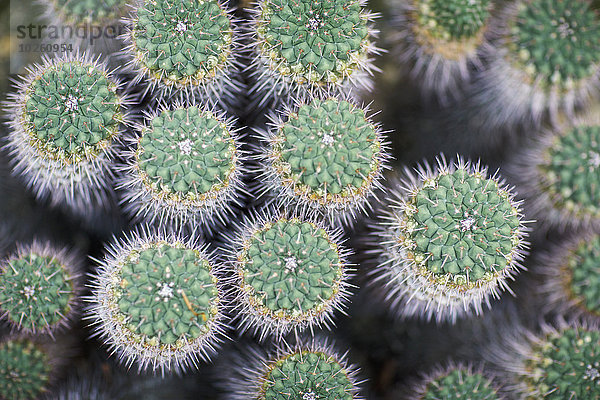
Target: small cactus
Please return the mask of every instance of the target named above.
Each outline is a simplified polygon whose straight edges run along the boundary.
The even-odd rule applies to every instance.
[[[174,92],[184,92],[188,95],[196,95],[205,101],[219,102],[222,97],[232,97],[239,89],[240,83],[233,79],[237,63],[234,59],[236,45],[231,16],[220,0],[136,0],[133,12],[127,21],[129,31],[123,36],[127,43],[124,53],[130,57],[129,65],[137,75],[133,82],[147,80],[151,87],[159,90],[158,95],[169,95]]]
[[[458,316],[482,312],[482,303],[489,305],[490,297],[498,297],[501,290],[507,289],[506,281],[517,273],[524,253],[526,231],[519,206],[510,190],[495,175],[488,176],[486,168],[459,159],[449,166],[443,157],[437,159],[437,168],[427,165],[418,167],[416,175],[406,169],[406,176],[398,188],[404,192],[393,192],[377,228],[382,245],[380,266],[375,270],[375,282],[381,282],[395,311],[402,317],[419,316],[439,322],[446,320],[454,322]]]
[[[573,229],[600,225],[600,176],[599,172],[600,162],[600,119],[593,112],[577,118],[573,123],[566,123],[535,140],[527,150],[521,152],[513,163],[511,173],[514,177],[520,192],[527,200],[528,210],[545,228]]]
[[[410,68],[411,75],[427,97],[438,98],[442,103],[459,98],[461,94],[461,89],[470,79],[470,67],[481,68],[480,52],[481,48],[489,45],[486,36],[491,25],[491,16],[492,2],[488,0],[404,0],[399,2],[393,24],[397,31],[393,40],[398,43],[399,60]]]
[[[266,216],[246,225],[230,246],[233,257],[233,282],[235,293],[235,310],[240,329],[245,330],[249,329],[260,334],[261,340],[268,334],[275,334],[279,339],[291,331],[297,333],[305,328],[332,324],[332,317],[334,310],[341,310],[348,299],[348,265],[346,258],[349,252],[341,246],[339,231],[332,232],[315,223],[295,217],[289,218],[281,216]]]
[[[31,245],[20,247],[15,254],[0,263],[0,314],[11,326],[24,333],[53,333],[68,326],[79,314],[79,298],[83,289],[80,275],[81,262],[77,259],[77,255],[64,249],[57,249],[45,244],[35,242]]]
[[[53,205],[66,205],[79,215],[88,216],[97,208],[106,207],[109,196],[106,186],[112,175],[109,168],[115,152],[115,143],[119,138],[125,118],[123,108],[127,103],[127,99],[118,93],[119,85],[100,62],[92,60],[89,56],[76,54],[65,58],[44,59],[43,64],[34,66],[28,70],[28,74],[17,85],[17,92],[9,94],[9,100],[4,106],[9,115],[11,131],[8,137],[7,146],[13,158],[13,170],[17,175],[21,175],[39,199],[49,198]]]
[[[53,368],[52,357],[44,347],[35,342],[30,339],[22,337],[12,337],[0,341],[0,399],[5,400],[19,400],[34,399],[39,397],[45,392],[47,392],[53,380]]]
[[[280,204],[293,206],[303,212],[314,213],[327,216],[330,221],[342,220],[348,223],[356,217],[356,212],[369,206],[367,200],[374,190],[381,187],[382,171],[386,166],[387,157],[386,145],[378,126],[370,121],[364,110],[347,101],[330,98],[323,100],[314,99],[308,103],[299,105],[295,110],[286,111],[281,118],[274,117],[271,131],[263,135],[268,147],[261,150],[260,156],[264,161],[262,177],[266,189],[271,189]]]
[[[239,367],[241,377],[230,378],[230,387],[233,391],[232,399],[272,400],[281,399],[314,400],[358,400],[362,398],[359,394],[360,387],[357,378],[358,369],[347,363],[345,354],[340,356],[331,345],[324,341],[313,340],[311,344],[298,344],[292,348],[280,349],[275,353],[268,355],[254,354],[252,358]]]
[[[316,95],[340,93],[352,93],[356,95],[356,90],[372,90],[370,76],[375,68],[372,63],[371,55],[380,51],[373,44],[374,30],[371,25],[374,15],[363,10],[364,0],[298,0],[292,4],[282,0],[264,0],[259,2],[250,28],[249,41],[254,53],[251,67],[256,81],[252,90],[262,104],[273,98],[288,101],[291,96],[295,98],[307,98]]]
[[[172,109],[165,108],[158,112],[148,116],[147,125],[138,127],[139,136],[131,139],[133,146],[126,152],[127,164],[121,167],[123,174],[118,180],[118,187],[124,189],[122,202],[129,213],[148,222],[157,221],[162,224],[173,223],[176,227],[186,224],[194,226],[200,222],[209,228],[215,216],[223,222],[230,213],[229,207],[239,199],[243,169],[241,163],[243,158],[236,132],[233,127],[233,120],[226,119],[225,115],[196,106],[185,106],[178,104]]]
[[[496,383],[482,367],[475,368],[471,365],[450,363],[447,367],[438,367],[432,372],[422,377],[406,391],[406,399],[421,400],[449,400],[458,399],[481,400],[501,400],[505,398]]]
[[[491,124],[533,123],[539,125],[548,115],[555,124],[561,111],[572,117],[576,108],[588,105],[599,87],[600,45],[597,38],[600,33],[597,12],[590,8],[590,2],[585,0],[527,0],[508,4],[503,17],[504,27],[500,28],[501,36],[495,46],[488,49],[483,56],[490,59],[490,66],[483,71],[477,85],[481,91],[481,97],[475,97],[487,106]]]
[[[42,2],[47,8],[47,12],[59,22],[69,26],[92,25],[104,27],[112,23],[116,23],[124,14],[127,7],[128,0],[42,0]]]
[[[197,365],[198,359],[207,360],[223,336],[223,298],[213,262],[203,249],[174,235],[145,234],[135,235],[115,243],[110,247],[92,283],[93,293],[87,300],[91,303],[87,318],[92,320],[97,334],[129,365],[136,362],[141,370],[177,371]]]

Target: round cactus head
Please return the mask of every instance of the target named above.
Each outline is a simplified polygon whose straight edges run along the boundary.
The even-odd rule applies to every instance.
[[[562,91],[572,89],[585,80],[597,74],[600,61],[600,44],[597,39],[600,29],[596,12],[590,9],[590,2],[583,0],[530,0],[519,3],[517,16],[509,23],[509,37],[508,44],[510,57],[526,72],[532,82],[537,80],[550,87],[554,87]]]
[[[22,400],[37,398],[47,390],[51,380],[52,366],[50,357],[44,349],[29,339],[19,338],[14,339],[10,339],[0,342],[0,399],[24,399]]]
[[[233,37],[232,23],[227,13],[218,0],[138,0],[134,14],[129,21],[130,31],[127,39],[130,43],[126,51],[133,57],[132,66],[139,72],[138,79],[148,78],[153,86],[169,91],[184,89],[201,90],[210,97],[219,96],[223,89],[222,84],[231,79],[228,73],[232,63]]]
[[[365,205],[367,198],[378,185],[386,155],[380,132],[374,124],[370,122],[364,110],[346,101],[330,98],[323,101],[316,99],[285,115],[285,121],[279,121],[275,130],[268,138],[269,148],[264,156],[267,161],[265,176],[281,201],[326,214],[330,217],[346,217]]]
[[[491,0],[421,0],[415,2],[415,17],[418,24],[419,30],[424,30],[430,35],[432,40],[455,41],[462,41],[478,37],[482,35],[482,31],[490,15]]]
[[[101,64],[89,59],[86,55],[77,55],[64,58],[45,59],[42,65],[34,66],[17,86],[17,92],[10,95],[6,107],[10,115],[12,131],[9,136],[8,145],[14,157],[15,171],[25,177],[29,186],[35,191],[38,197],[50,196],[54,204],[65,203],[75,209],[84,210],[90,207],[90,202],[95,201],[101,205],[106,197],[104,183],[109,175],[109,163],[113,153],[115,141],[119,135],[124,118],[122,110],[127,100],[116,92],[119,86]]]
[[[236,281],[238,317],[242,329],[250,328],[260,332],[262,338],[268,333],[274,333],[281,336],[292,330],[297,331],[309,326],[319,325],[324,322],[330,323],[334,309],[341,309],[347,295],[346,290],[347,268],[345,258],[346,251],[339,245],[338,236],[313,223],[296,218],[282,218],[266,219],[247,229],[243,234],[240,243],[236,244]]]
[[[125,0],[43,0],[48,6],[51,12],[63,23],[69,25],[76,25],[93,24],[101,26],[116,22],[123,16],[128,2]]]
[[[282,0],[266,0],[259,3],[253,34],[256,45],[257,57],[256,61],[260,88],[266,84],[261,80],[270,78],[277,85],[283,85],[285,91],[290,92],[293,86],[297,91],[306,90],[311,93],[338,87],[349,82],[362,86],[368,84],[360,81],[365,73],[371,70],[369,55],[374,49],[371,43],[371,29],[369,25],[372,16],[363,11],[361,0],[299,0],[293,3]]]
[[[20,249],[17,254],[10,257],[0,264],[0,311],[11,325],[24,332],[53,332],[58,328],[66,326],[78,312],[78,295],[81,290],[76,271],[78,263],[74,257],[63,250],[57,250],[37,244]]]
[[[438,168],[432,169],[428,166],[419,170],[417,176],[408,176],[402,186],[409,188],[406,195],[397,194],[391,201],[387,219],[381,226],[382,235],[391,248],[383,252],[382,276],[388,284],[388,289],[398,295],[401,315],[408,316],[417,314],[430,318],[435,315],[437,321],[448,319],[454,321],[459,314],[481,311],[482,301],[489,303],[489,296],[495,296],[506,287],[506,279],[515,273],[522,258],[524,228],[519,207],[509,189],[503,186],[496,176],[488,176],[485,169],[461,160],[449,167],[442,158],[438,160]]]
[[[116,350],[129,363],[137,362],[141,370],[151,365],[152,370],[179,370],[191,365],[196,365],[198,356],[205,360],[218,342],[222,329],[222,300],[213,264],[202,251],[175,237],[132,238],[126,243],[116,243],[101,266],[94,283],[94,292],[90,300],[93,304],[90,311],[90,318],[94,319],[95,328],[104,338],[106,343]]]
[[[537,174],[541,187],[536,189],[546,194],[550,202],[547,207],[553,209],[555,214],[564,216],[559,219],[573,219],[579,221],[586,221],[600,219],[600,188],[598,184],[600,177],[600,124],[582,124],[571,128],[553,138],[543,150],[537,166]]]
[[[591,399],[600,397],[600,332],[595,329],[580,327],[564,327],[557,331],[550,332],[536,339],[528,353],[524,354],[523,369],[519,377],[520,381],[525,384],[525,392],[529,395],[542,397],[546,399]]]
[[[127,190],[123,201],[131,212],[153,220],[183,222],[200,220],[208,223],[212,214],[223,215],[228,201],[234,198],[240,185],[241,162],[240,151],[237,146],[235,132],[232,128],[232,122],[210,111],[194,106],[187,107],[179,106],[172,110],[166,110],[149,117],[148,125],[141,128],[141,135],[135,141],[136,149],[129,154],[129,164],[123,168],[125,172],[120,186]]]
[[[504,398],[500,393],[494,382],[485,374],[481,368],[477,370],[463,364],[453,365],[453,364],[445,368],[441,368],[430,374],[425,376],[419,383],[410,389],[407,398],[422,400],[453,399],[492,400],[500,400]]]

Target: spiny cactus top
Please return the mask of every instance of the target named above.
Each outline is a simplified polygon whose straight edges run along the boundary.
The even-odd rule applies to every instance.
[[[130,160],[120,186],[127,188],[124,201],[129,209],[137,214],[153,219],[165,220],[206,220],[208,215],[221,211],[227,201],[233,199],[240,184],[240,151],[237,146],[231,121],[225,120],[223,116],[194,106],[188,107],[178,106],[173,110],[164,110],[149,118],[148,125],[141,128],[141,136],[134,140],[136,147],[129,155]]]
[[[526,397],[533,399],[542,396],[546,399],[591,399],[600,397],[600,332],[594,329],[568,327],[558,331],[552,332],[539,339],[525,356],[523,368],[520,378],[526,385]]]
[[[8,339],[0,343],[0,399],[5,400],[33,399],[38,397],[47,390],[51,379],[52,367],[49,356],[45,350],[30,340],[28,339]]]
[[[537,81],[560,90],[570,90],[581,84],[580,82],[597,74],[600,63],[600,43],[597,39],[600,34],[600,27],[596,13],[590,9],[590,2],[582,0],[532,0],[519,3],[517,16],[509,23],[510,37],[508,44],[510,62],[517,65],[526,72],[532,82]]]
[[[126,8],[127,0],[44,0],[44,3],[48,3],[52,11],[61,22],[69,25],[92,24],[103,26],[110,23],[117,22],[122,16]]]
[[[356,208],[363,207],[367,197],[378,185],[386,155],[380,132],[374,124],[369,121],[364,110],[346,101],[330,98],[323,101],[316,99],[307,104],[302,104],[296,111],[287,113],[268,139],[270,146],[265,157],[268,161],[266,177],[271,181],[271,185],[283,202],[308,206],[309,210],[319,210],[337,217],[341,216],[344,211],[354,212]]]
[[[25,332],[53,332],[58,328],[66,326],[78,311],[78,295],[81,289],[76,270],[79,263],[74,256],[67,254],[65,250],[61,251],[35,244],[32,246],[20,249],[17,254],[0,263],[0,311],[10,324]]]
[[[233,37],[232,24],[227,14],[218,0],[139,0],[134,14],[131,18],[128,51],[133,58],[132,66],[142,74],[138,78],[147,77],[153,85],[167,90],[176,89],[201,89],[210,94],[220,95],[222,80],[231,79],[227,75],[231,63]]]
[[[370,70],[369,55],[373,50],[371,39],[369,21],[373,17],[363,11],[361,0],[298,0],[291,2],[280,0],[264,0],[259,3],[254,29],[258,58],[257,63],[268,69],[260,78],[269,76],[277,82],[286,85],[300,84],[310,90],[337,86],[360,79],[359,75]]]
[[[345,256],[346,251],[339,245],[337,236],[312,223],[295,218],[275,218],[262,222],[246,231],[237,249],[236,270],[236,279],[238,318],[241,322],[242,329],[250,328],[260,332],[262,338],[267,332],[282,335],[291,330],[295,330],[330,321],[333,310],[341,308],[346,296],[347,274]]]
[[[94,293],[90,300],[93,304],[90,313],[97,330],[104,338],[106,343],[117,350],[129,365],[136,360],[141,370],[151,365],[153,371],[159,367],[162,371],[172,369],[178,370],[197,363],[197,356],[207,359],[217,342],[222,329],[222,301],[213,265],[202,251],[177,239],[157,237],[145,238],[133,238],[127,243],[117,243],[104,261],[94,283]]]
[[[33,67],[17,88],[17,92],[10,95],[5,107],[10,114],[12,130],[8,144],[15,159],[15,170],[26,177],[28,184],[40,198],[49,194],[54,204],[65,202],[74,208],[85,209],[93,199],[103,199],[103,184],[108,174],[108,164],[114,150],[114,143],[119,134],[124,118],[122,110],[126,100],[116,92],[119,86],[101,64],[91,60],[85,54],[65,58],[44,59],[44,63]]]
[[[391,258],[390,268],[382,268],[390,290],[406,300],[399,312],[403,315],[421,314],[431,318],[434,314],[437,320],[448,319],[454,320],[458,314],[475,311],[479,314],[483,300],[487,303],[490,295],[496,296],[505,286],[505,279],[515,273],[521,259],[525,232],[518,203],[513,200],[514,195],[494,176],[488,178],[486,170],[459,159],[455,165],[447,166],[444,159],[439,159],[437,168],[433,171],[429,166],[419,169],[418,176],[409,176],[403,184],[409,189],[407,195],[398,195],[392,201],[389,219],[383,226],[383,236],[391,248],[385,251],[384,259]]]

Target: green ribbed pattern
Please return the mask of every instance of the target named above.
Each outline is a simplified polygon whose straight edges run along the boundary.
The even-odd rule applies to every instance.
[[[134,48],[143,66],[154,79],[161,79],[168,84],[175,84],[179,86],[198,85],[214,77],[220,70],[224,69],[231,52],[232,36],[231,23],[226,13],[216,0],[145,0],[142,7],[138,8],[132,33]]]
[[[417,0],[415,3],[418,10],[417,21],[434,37],[446,40],[457,40],[474,37],[481,31],[490,15],[490,0]]]
[[[541,175],[547,183],[543,189],[548,192],[553,201],[556,208],[562,209],[582,215],[600,216],[600,126],[578,126],[562,135],[555,138],[552,143],[545,151],[542,163],[538,167]]]
[[[273,167],[283,182],[291,185],[295,193],[301,193],[312,199],[319,199],[326,201],[333,196],[342,198],[354,196],[363,191],[368,190],[380,166],[381,146],[374,127],[367,119],[363,110],[346,101],[330,99],[325,101],[313,100],[310,104],[302,105],[297,112],[292,114],[279,130],[274,141],[273,153],[279,155],[273,162]]]
[[[7,311],[9,321],[35,331],[45,329],[58,323],[72,310],[69,303],[75,296],[70,276],[65,266],[51,256],[41,256],[32,252],[17,258],[9,259],[0,275],[0,311]]]
[[[292,2],[285,0],[266,0],[261,8],[262,12],[259,17],[258,32],[263,54],[269,57],[273,67],[282,75],[297,74],[297,81],[320,83],[334,82],[345,78],[359,68],[356,59],[366,59],[366,47],[369,32],[366,19],[361,13],[362,9],[358,0],[299,0]]]
[[[552,335],[545,340],[540,345],[533,349],[533,359],[527,361],[526,368],[531,374],[525,378],[528,385],[539,393],[545,394],[543,398],[552,400],[577,399],[600,399],[600,332],[591,330],[567,328],[557,335]]]
[[[490,380],[479,373],[471,373],[464,369],[458,368],[454,368],[444,375],[433,379],[427,386],[424,395],[418,399],[427,400],[455,400],[459,399],[470,400],[496,400],[500,399]]]
[[[199,200],[216,197],[218,191],[230,185],[230,178],[236,166],[236,149],[234,140],[226,125],[218,120],[211,112],[203,111],[196,107],[163,112],[151,119],[149,127],[143,129],[136,156],[145,185],[155,192],[190,200]]]
[[[600,236],[594,236],[593,238],[582,242],[568,260],[568,270],[570,275],[569,284],[569,297],[573,297],[578,301],[582,301],[582,306],[588,311],[595,314],[600,315]]]
[[[512,23],[511,32],[514,42],[510,48],[514,55],[525,66],[525,70],[531,75],[531,79],[541,79],[552,85],[568,86],[571,82],[587,78],[597,72],[600,59],[600,26],[596,13],[590,10],[588,1],[580,0],[533,0],[522,4],[516,20]]]
[[[149,248],[141,250],[132,250],[118,274],[118,285],[115,289],[115,300],[122,318],[128,318],[127,327],[134,335],[155,345],[175,345],[179,340],[191,341],[205,335],[210,329],[209,323],[216,317],[219,297],[215,278],[210,274],[211,268],[207,260],[202,258],[198,251],[179,246],[175,246],[162,243],[154,243]]]
[[[304,316],[308,313],[319,313],[326,307],[327,303],[337,294],[342,276],[342,269],[338,249],[324,230],[312,224],[294,219],[290,220],[283,219],[272,223],[268,223],[253,234],[240,257],[241,265],[242,284],[245,291],[249,292],[254,306],[278,318],[294,318]]]
[[[44,392],[47,388],[50,373],[52,369],[49,363],[48,356],[31,341],[24,339],[22,340],[9,340],[0,344],[0,398],[8,400],[35,399]]]
[[[512,262],[512,256],[517,244],[517,230],[520,224],[518,212],[512,205],[508,193],[500,189],[496,181],[460,168],[454,172],[441,174],[430,180],[410,198],[406,213],[406,243],[410,248],[408,256],[419,266],[436,275],[450,274],[452,278],[448,284],[466,285],[479,280],[490,281]]]
[[[116,86],[102,69],[89,64],[84,64],[79,61],[60,62],[46,69],[39,79],[34,80],[25,95],[25,105],[24,114],[26,130],[29,134],[33,145],[42,156],[49,159],[58,160],[66,164],[73,164],[94,158],[105,151],[113,136],[117,134],[122,116],[120,109],[120,100],[116,93]]]
[[[321,352],[302,351],[281,358],[269,365],[269,371],[265,377],[265,383],[262,385],[260,399],[269,400],[352,400],[353,396],[351,392],[353,385],[342,365],[333,357]]]
[[[76,24],[85,23],[108,23],[116,21],[121,17],[125,11],[126,6],[128,2],[127,0],[52,0],[56,5],[56,11],[64,17],[67,22]]]

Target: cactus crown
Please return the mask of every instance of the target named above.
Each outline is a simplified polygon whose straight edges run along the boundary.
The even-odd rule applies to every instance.
[[[564,208],[580,217],[586,215],[600,218],[600,189],[598,185],[598,171],[600,167],[600,125],[581,125],[573,128],[561,135],[557,135],[545,150],[542,159],[542,163],[537,167],[545,183],[543,190],[547,190],[555,208]]]
[[[594,235],[590,240],[582,240],[574,251],[570,253],[563,273],[566,281],[566,289],[571,299],[575,300],[577,304],[587,311],[600,316],[600,271],[597,269],[600,264],[600,236]]]
[[[232,51],[232,26],[229,17],[217,0],[141,0],[132,21],[131,36],[131,50],[135,57],[134,64],[155,82],[162,81],[163,85],[180,89],[202,85],[214,78],[225,69]]]
[[[322,85],[342,81],[360,69],[360,63],[367,59],[367,49],[369,42],[368,16],[362,13],[361,0],[299,0],[292,2],[281,0],[265,0],[262,4],[258,21],[257,32],[260,45],[259,50],[264,56],[269,58],[270,68],[284,76],[290,76],[297,83],[310,83]]]
[[[66,322],[66,318],[72,312],[73,302],[76,297],[71,274],[68,268],[74,266],[66,266],[61,258],[47,251],[39,251],[33,248],[8,259],[2,266],[0,273],[0,311],[4,311],[10,323],[32,332],[48,330]]]
[[[280,219],[265,224],[257,229],[244,244],[244,248],[238,255],[239,268],[238,272],[243,291],[248,294],[250,303],[258,312],[276,320],[303,322],[324,313],[339,294],[343,275],[343,265],[338,247],[325,230],[311,223],[295,219]]]
[[[0,343],[0,398],[7,399],[29,399],[38,398],[47,388],[49,382],[52,369],[48,356],[44,351],[31,341],[26,339],[11,339]]]
[[[92,23],[99,24],[105,24],[116,21],[121,17],[127,4],[127,0],[104,0],[100,1],[96,0],[46,0],[52,3],[55,11],[65,23],[72,24]]]
[[[291,399],[314,400],[353,400],[353,381],[343,365],[333,356],[319,351],[299,350],[273,360],[267,367],[268,371],[262,379],[264,383],[260,389],[260,394],[258,398],[266,400],[274,400],[286,398]]]
[[[306,202],[332,207],[355,204],[373,190],[374,182],[381,173],[383,154],[382,142],[375,127],[367,118],[364,111],[348,102],[330,98],[323,101],[316,99],[309,103],[301,105],[297,111],[289,114],[286,121],[281,124],[271,141],[271,164],[277,179],[295,196]]]
[[[109,79],[108,74],[99,66],[94,63],[77,60],[67,61],[57,60],[40,69],[40,73],[24,88],[23,107],[21,118],[31,144],[42,157],[58,161],[65,165],[74,164],[93,159],[105,151],[119,130],[119,126],[123,119],[120,109],[122,101],[116,93],[117,85]]]
[[[600,57],[600,44],[597,39],[600,34],[600,27],[596,13],[590,9],[589,1],[579,0],[532,0],[520,4],[517,17],[511,24],[510,30],[512,46],[511,51],[533,80],[541,79],[549,85],[556,85],[568,89],[572,87],[574,82],[588,78],[597,73]]]
[[[154,197],[179,204],[202,202],[217,198],[220,192],[229,188],[232,175],[236,168],[237,158],[236,146],[228,126],[209,111],[205,111],[193,106],[188,108],[178,108],[174,110],[165,110],[151,119],[148,127],[143,128],[135,156],[143,185],[152,192]]]
[[[458,40],[471,38],[479,34],[490,15],[490,0],[422,0],[416,2],[415,7],[419,10],[417,20],[420,25],[426,28],[430,35],[445,40]]]
[[[558,332],[553,332],[549,334],[533,347],[531,358],[526,360],[525,367],[528,373],[525,380],[531,392],[538,393],[547,399],[586,398],[598,398],[600,394],[600,331],[583,328],[577,328],[567,327]]]
[[[457,399],[486,400],[496,400],[500,399],[497,389],[493,385],[489,378],[480,373],[459,367],[455,367],[447,370],[443,373],[429,380],[419,399],[424,400],[450,399],[459,398]]]
[[[471,171],[468,166],[460,166],[454,171],[444,170],[424,181],[422,187],[415,189],[406,200],[401,228],[397,240],[407,248],[407,256],[418,268],[435,279],[445,279],[448,286],[469,288],[477,285],[477,281],[489,282],[495,279],[504,269],[513,264],[520,238],[520,223],[519,212],[512,200],[512,195],[506,190],[500,187],[496,179],[486,178],[485,174],[477,170]]]

